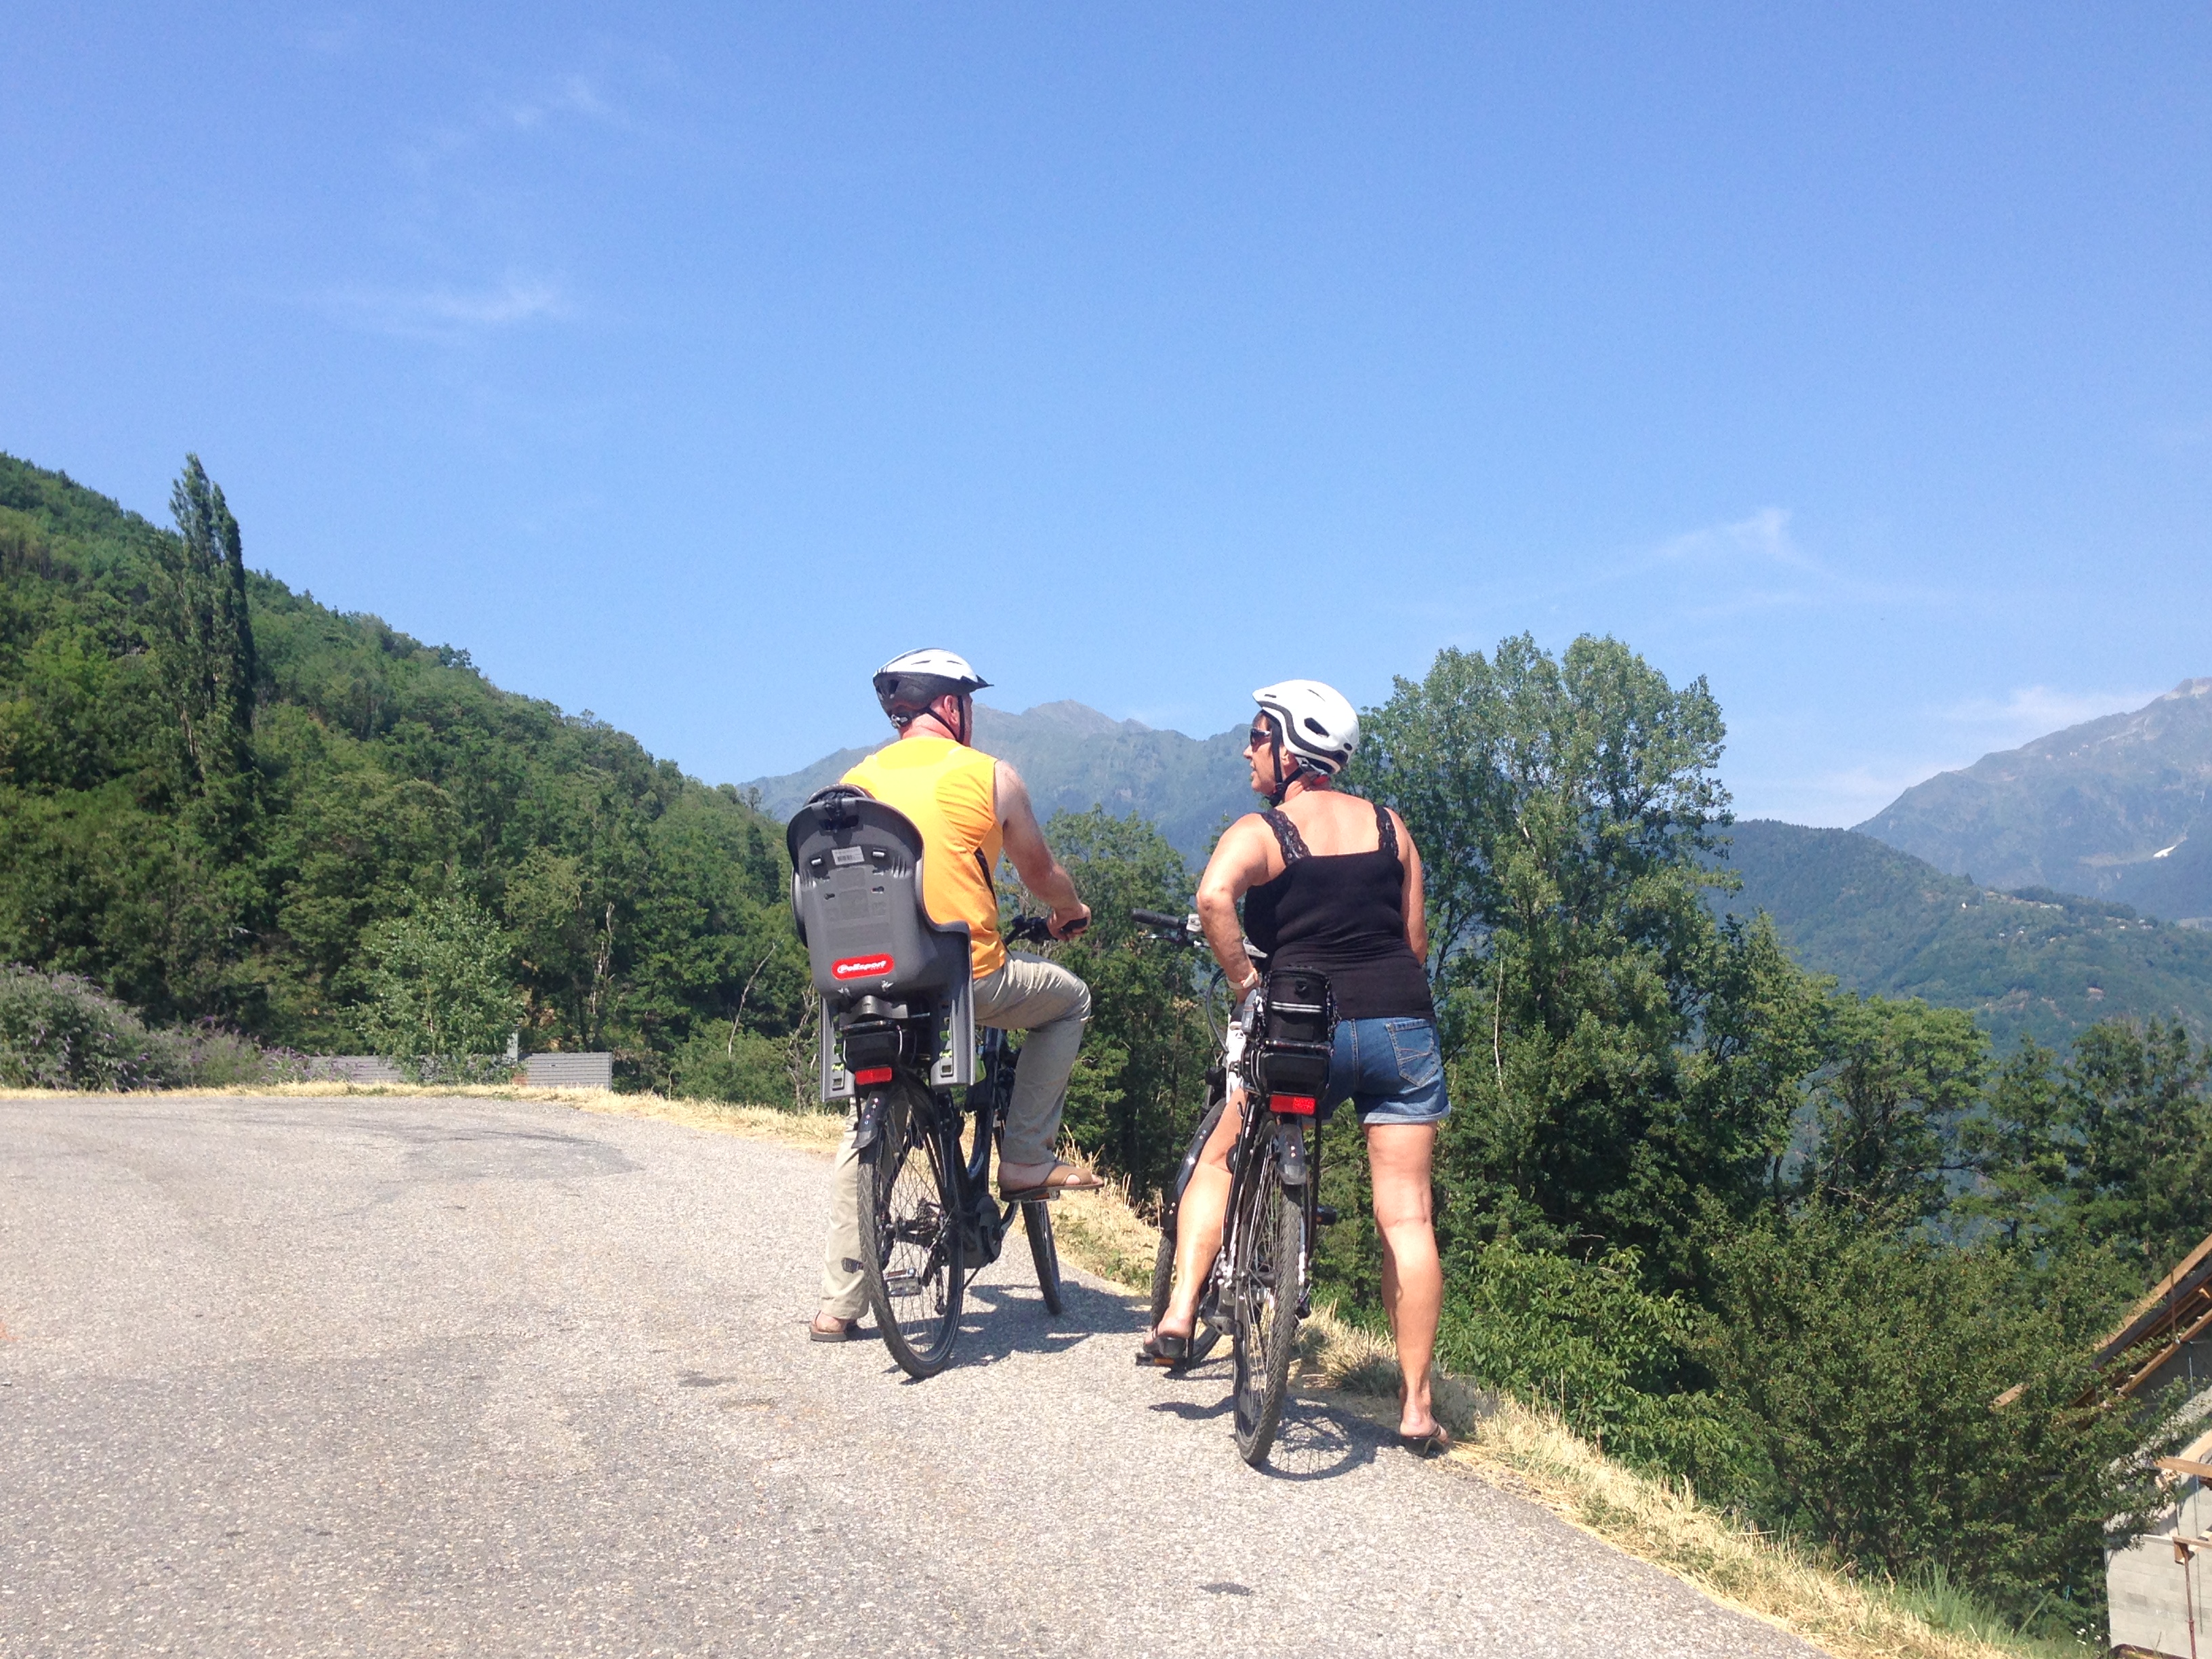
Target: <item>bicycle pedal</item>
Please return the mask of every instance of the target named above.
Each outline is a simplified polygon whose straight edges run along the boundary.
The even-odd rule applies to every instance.
[[[902,1297],[921,1294],[923,1286],[918,1276],[908,1270],[886,1272],[882,1277],[885,1296]]]
[[[1332,1206],[1316,1205],[1315,1213],[1317,1224],[1326,1226],[1335,1224],[1340,1218],[1338,1210]]]

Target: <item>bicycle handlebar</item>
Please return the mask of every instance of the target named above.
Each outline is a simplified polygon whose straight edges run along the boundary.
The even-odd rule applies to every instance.
[[[1178,931],[1187,931],[1187,918],[1142,908],[1134,908],[1129,913],[1132,919],[1140,924],[1149,927],[1170,928]]]
[[[1048,917],[1022,914],[1012,919],[1001,930],[1002,937],[1011,942],[1065,942],[1051,933]],[[1082,932],[1087,925],[1087,921],[1075,926],[1066,937],[1072,939]]]

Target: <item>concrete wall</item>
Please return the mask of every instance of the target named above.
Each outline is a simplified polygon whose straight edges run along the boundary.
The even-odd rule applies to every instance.
[[[2197,1478],[2177,1477],[2171,1504],[2152,1529],[2124,1549],[2109,1554],[2107,1572],[2112,1643],[2185,1659],[2193,1651],[2186,1609],[2194,1599],[2196,1652],[2212,1656],[2212,1613],[2205,1599],[2212,1591],[2212,1551],[2197,1555],[2186,1567],[2175,1562],[2172,1540],[2176,1533],[2192,1537],[2212,1536],[2212,1485]],[[2198,1462],[2212,1461],[2212,1434],[2183,1449],[2182,1456]],[[2206,1391],[2184,1409],[2200,1410],[2212,1404],[2212,1391]]]

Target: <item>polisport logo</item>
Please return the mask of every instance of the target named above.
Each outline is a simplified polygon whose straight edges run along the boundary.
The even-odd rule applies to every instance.
[[[866,977],[882,977],[890,974],[895,965],[894,958],[886,953],[841,959],[831,963],[832,976],[841,981]]]

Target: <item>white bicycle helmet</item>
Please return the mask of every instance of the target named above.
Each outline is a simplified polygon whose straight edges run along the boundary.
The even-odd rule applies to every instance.
[[[931,647],[900,654],[884,665],[873,676],[873,685],[885,714],[902,731],[915,718],[928,711],[938,699],[948,694],[965,697],[991,684],[981,678],[965,659],[948,650]],[[964,743],[969,733],[957,733],[958,740]]]
[[[1307,769],[1333,777],[1348,762],[1360,741],[1360,726],[1357,712],[1348,700],[1333,688],[1318,681],[1297,678],[1256,690],[1252,695],[1261,710],[1271,716],[1276,733],[1274,757],[1277,802],[1300,769]],[[1286,774],[1281,763],[1284,750],[1292,756],[1293,766]]]

